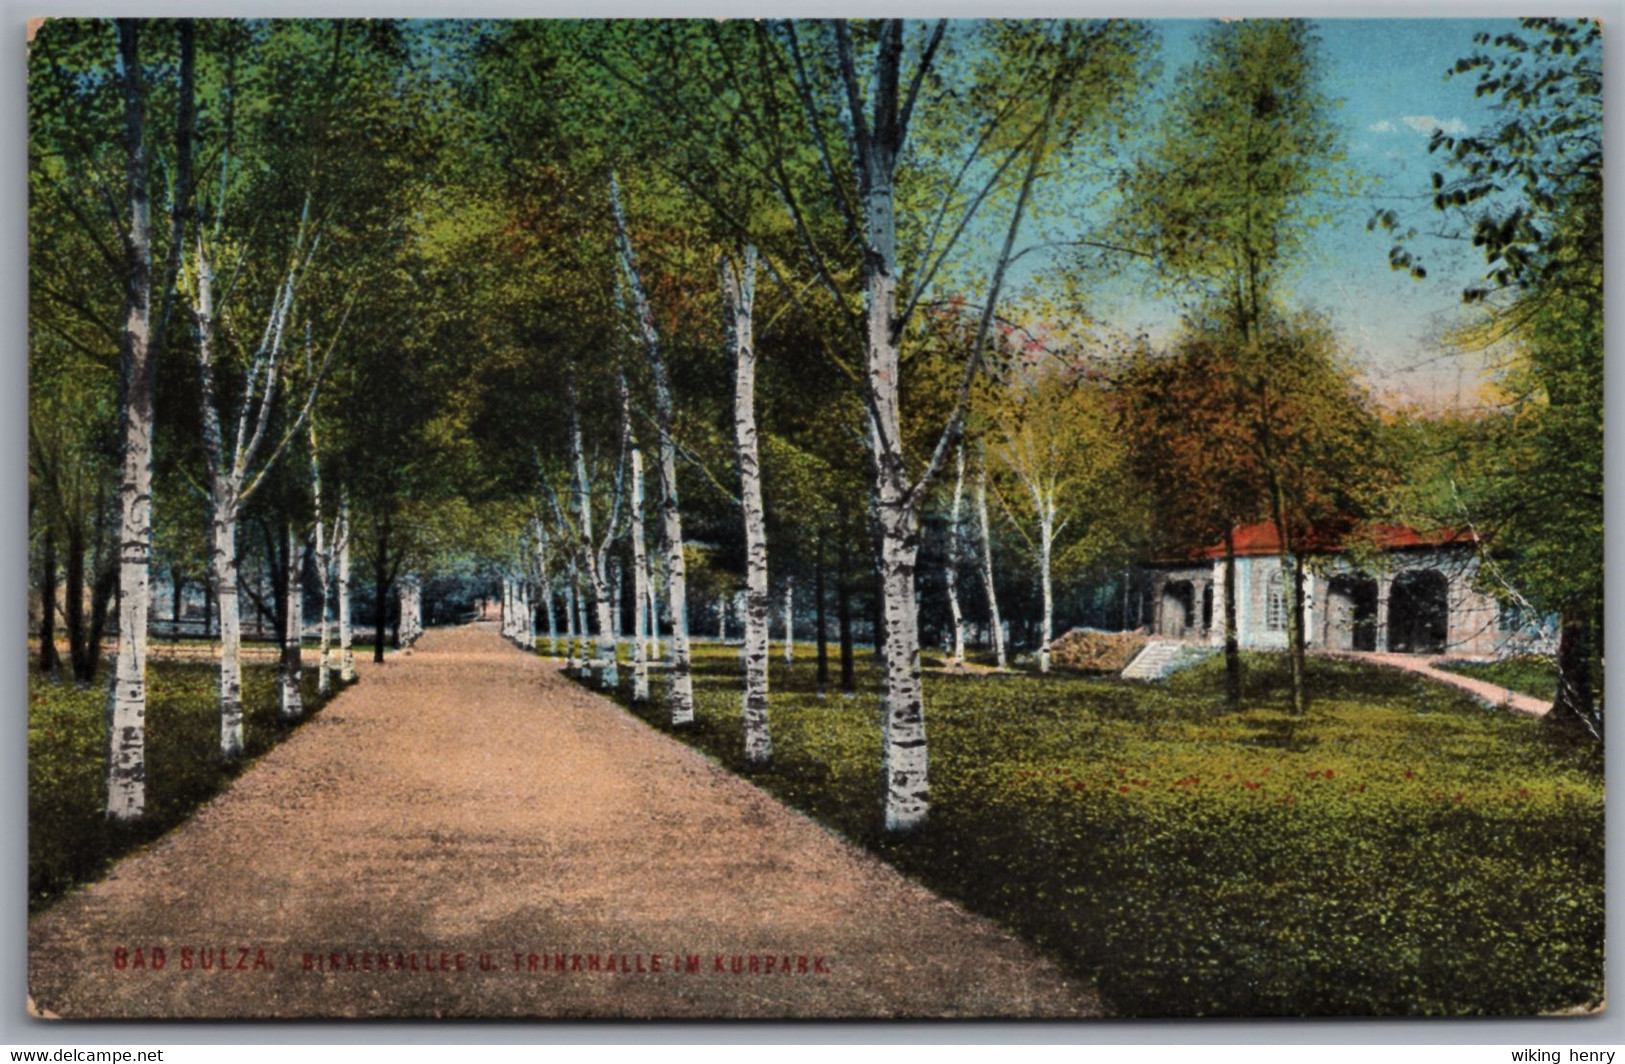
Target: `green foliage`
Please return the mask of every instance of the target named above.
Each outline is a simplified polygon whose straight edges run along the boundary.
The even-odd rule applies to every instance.
[[[1174,288],[1195,288],[1205,301],[1223,305],[1226,321],[1247,338],[1278,296],[1279,280],[1320,218],[1315,197],[1334,185],[1333,165],[1340,160],[1338,138],[1329,117],[1330,104],[1319,88],[1319,44],[1308,22],[1284,19],[1246,19],[1216,23],[1202,36],[1197,60],[1180,72],[1176,89],[1158,125],[1162,139],[1122,182],[1121,218],[1132,245],[1154,258],[1165,283]]]
[[[1441,667],[1470,677],[1487,681],[1515,691],[1547,701],[1554,699],[1558,689],[1558,677],[1555,665],[1549,658],[1524,656],[1488,663],[1445,663]]]
[[[101,876],[116,859],[176,827],[259,757],[290,734],[277,712],[276,666],[269,664],[244,664],[243,695],[247,742],[245,759],[226,767],[219,758],[218,670],[213,664],[149,660],[147,674],[147,804],[145,817],[132,825],[115,824],[105,819],[105,674],[85,688],[30,674],[28,698],[28,870],[30,910],[46,907],[70,890]],[[322,706],[314,670],[306,669],[301,680],[306,719]]]
[[[772,664],[774,764],[752,774],[744,766],[738,707],[739,666],[731,649],[701,647],[696,652],[697,721],[680,737],[924,882],[1030,939],[1075,974],[1093,980],[1115,1013],[1127,1016],[1354,1015],[1498,1015],[1535,1013],[1598,1001],[1603,982],[1603,814],[1601,765],[1554,752],[1535,722],[1484,708],[1456,692],[1399,672],[1346,662],[1312,661],[1313,710],[1295,717],[1269,705],[1287,664],[1278,655],[1255,658],[1241,710],[1226,712],[1217,661],[1148,687],[1115,680],[931,677],[933,812],[927,828],[908,840],[883,839],[872,810],[879,783],[878,675],[865,667],[856,698],[816,698],[811,666]],[[652,724],[664,728],[659,710],[633,708]]]

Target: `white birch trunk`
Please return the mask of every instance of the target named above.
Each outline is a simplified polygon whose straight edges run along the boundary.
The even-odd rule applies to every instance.
[[[557,658],[558,630],[553,588],[549,582],[544,581],[541,590],[544,602],[548,635],[549,657]]]
[[[589,675],[591,670],[591,656],[593,652],[592,634],[588,619],[588,605],[586,591],[578,583],[575,598],[580,645],[579,650],[580,665],[578,670],[584,675]]]
[[[654,385],[661,489],[662,538],[665,554],[668,607],[670,615],[672,666],[668,697],[671,723],[678,727],[694,721],[694,703],[686,610],[686,571],[676,469],[676,450],[673,435],[674,413],[672,390],[653,315],[639,275],[620,199],[617,179],[612,175],[610,184],[611,202],[621,267],[633,296],[635,311]]]
[[[532,597],[532,590],[530,582],[526,581],[523,585],[522,599],[523,613],[523,631],[524,649],[527,654],[534,654],[536,647],[535,613]],[[419,608],[421,616],[421,602]]]
[[[794,659],[794,587],[793,578],[787,578],[784,590],[784,660],[787,665],[792,664]]]
[[[315,420],[312,416],[309,428],[312,474],[312,490],[314,517],[314,560],[319,582],[318,657],[318,694],[325,698],[331,693],[331,678],[329,666],[330,637],[328,619],[330,600],[330,559],[324,537],[321,483]]]
[[[965,660],[965,622],[958,592],[958,572],[960,564],[961,527],[964,480],[964,447],[962,443],[956,450],[956,474],[950,516],[945,573],[945,582],[952,622],[952,639],[951,664],[963,664]]]
[[[884,671],[882,773],[884,784],[884,827],[887,832],[907,832],[924,824],[929,806],[927,746],[920,674],[915,582],[918,543],[917,512],[904,465],[899,395],[900,362],[892,327],[895,298],[895,236],[890,165],[868,168],[869,184],[864,196],[867,248],[864,271],[867,311],[871,449],[876,471],[876,509],[881,532],[880,563],[884,625],[883,664]]]
[[[652,591],[649,582],[643,511],[644,497],[642,452],[634,446],[630,453],[631,485],[630,508],[630,531],[633,572],[634,637],[632,652],[633,680],[631,698],[634,703],[647,702],[650,696],[648,663],[649,655],[646,637],[648,626],[646,622],[647,610],[653,606]]]
[[[648,565],[648,661],[660,661],[660,588],[655,587],[655,567],[652,556]]]
[[[571,394],[572,448],[576,477],[578,531],[583,564],[592,594],[593,616],[597,630],[592,668],[601,688],[614,688],[618,683],[616,651],[607,583],[603,569],[604,556],[592,557],[592,547],[594,543],[592,506],[588,488],[584,454],[572,383]]]
[[[339,536],[337,582],[338,612],[338,630],[340,650],[340,679],[347,684],[356,679],[354,654],[352,644],[353,635],[350,612],[350,528],[348,504],[346,500],[341,503],[340,519],[343,530]]]
[[[1039,672],[1046,674],[1050,671],[1050,644],[1053,634],[1052,550],[1055,536],[1055,517],[1053,507],[1041,511],[1040,532],[1040,570],[1042,601],[1042,616],[1038,657]]]
[[[983,580],[987,596],[990,619],[990,630],[998,669],[1007,669],[1007,658],[1002,624],[997,601],[986,485],[987,474],[985,454],[981,454],[979,462],[978,477],[976,488],[976,503],[980,530]]]
[[[239,575],[235,545],[236,520],[234,507],[229,503],[216,500],[212,522],[211,564],[215,585],[221,649],[219,680],[220,749],[223,760],[231,762],[241,757],[244,751],[244,733],[240,650],[241,646],[241,626],[239,596]]]
[[[120,18],[118,30],[122,68],[130,223],[125,235],[126,278],[121,375],[124,386],[122,410],[122,464],[120,488],[118,646],[109,698],[106,814],[113,821],[133,821],[143,816],[145,805],[145,676],[151,542],[151,491],[155,360],[149,347],[151,305],[149,204],[137,22]]]
[[[756,357],[752,325],[757,249],[746,245],[742,272],[737,273],[726,259],[719,263],[727,338],[733,349],[735,372],[734,406],[736,449],[741,479],[741,493],[746,551],[746,579],[744,629],[745,684],[742,710],[746,764],[763,765],[771,758],[771,742],[768,717],[768,669],[771,604],[768,575],[768,551],[762,495],[758,438],[754,405]]]
[[[279,716],[285,722],[299,719],[303,713],[302,697],[300,687],[302,664],[302,539],[290,529],[288,534],[287,585],[287,598],[282,665],[279,676],[280,682]]]
[[[566,672],[573,675],[577,670],[576,647],[576,626],[575,579],[572,571],[565,583],[565,599],[564,608],[566,628]]]

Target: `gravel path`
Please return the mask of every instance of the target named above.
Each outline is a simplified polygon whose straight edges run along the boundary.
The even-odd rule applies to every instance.
[[[1487,681],[1467,676],[1438,666],[1454,659],[1448,657],[1389,653],[1316,651],[1324,655],[1400,669],[1420,675],[1466,692],[1488,705],[1506,708],[1532,716],[1544,716],[1550,711],[1551,703]]]
[[[60,1017],[906,1017],[1099,1015],[1098,999],[1014,938],[940,898],[562,676],[554,664],[520,654],[486,628],[430,631],[413,651],[363,671],[363,679],[177,831],[29,923],[29,982],[32,1007]]]

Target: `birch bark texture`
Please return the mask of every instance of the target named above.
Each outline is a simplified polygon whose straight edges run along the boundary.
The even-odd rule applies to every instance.
[[[650,697],[647,631],[651,620],[647,609],[652,603],[644,523],[643,455],[632,437],[628,463],[631,477],[629,507],[633,579],[633,603],[634,629],[632,651],[633,680],[631,698],[634,703],[646,703]],[[630,439],[630,424],[627,429]]]
[[[987,467],[985,451],[979,444],[977,480],[975,491],[980,537],[982,577],[988,602],[990,633],[995,653],[996,667],[1002,670],[1008,667],[1006,649],[1001,618],[998,605],[987,493]]]
[[[947,541],[945,572],[945,587],[951,615],[952,637],[951,664],[959,665],[965,662],[965,623],[958,592],[958,571],[961,563],[962,525],[962,510],[964,490],[964,445],[962,441],[956,450],[956,473],[951,505]]]
[[[741,476],[741,495],[746,555],[746,592],[744,642],[745,681],[742,712],[746,764],[763,765],[772,757],[768,713],[768,668],[771,604],[768,575],[768,553],[754,397],[757,356],[753,335],[753,315],[757,262],[757,248],[746,244],[742,263],[737,265],[724,256],[718,266],[721,286],[726,340],[732,350],[735,373],[734,408],[736,453]]]
[[[290,525],[285,525],[286,567],[284,578],[286,586],[286,608],[279,674],[279,716],[285,723],[297,720],[304,714],[301,693],[303,609],[302,581],[304,537]]]
[[[678,727],[693,723],[694,703],[686,609],[686,570],[683,549],[682,521],[677,486],[673,394],[657,327],[638,269],[621,199],[618,176],[610,174],[610,196],[621,272],[632,295],[634,314],[654,385],[657,438],[661,494],[660,506],[670,627],[671,663],[668,697],[671,724]]]
[[[125,295],[121,358],[122,399],[121,408],[122,463],[119,496],[119,569],[118,642],[115,667],[109,694],[106,814],[113,821],[139,820],[145,810],[145,678],[152,526],[151,509],[153,399],[156,365],[151,348],[151,284],[150,211],[139,44],[139,21],[120,18],[117,23],[121,64],[119,74],[125,117],[126,182],[129,222],[124,227]]]
[[[339,529],[335,534],[337,557],[337,596],[339,652],[339,674],[342,682],[349,683],[355,680],[356,676],[350,608],[350,549],[351,527],[348,503],[347,499],[340,502]]]

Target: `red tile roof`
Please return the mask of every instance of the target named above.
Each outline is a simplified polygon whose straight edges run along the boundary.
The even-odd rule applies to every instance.
[[[1473,544],[1477,539],[1470,531],[1446,528],[1423,533],[1407,526],[1373,524],[1356,526],[1350,530],[1316,529],[1297,544],[1299,550],[1308,553],[1341,553],[1358,544],[1384,550]],[[1276,555],[1282,551],[1275,523],[1266,521],[1236,527],[1234,534],[1235,553],[1237,557]],[[1223,542],[1197,552],[1199,557],[1223,558],[1225,549]]]

